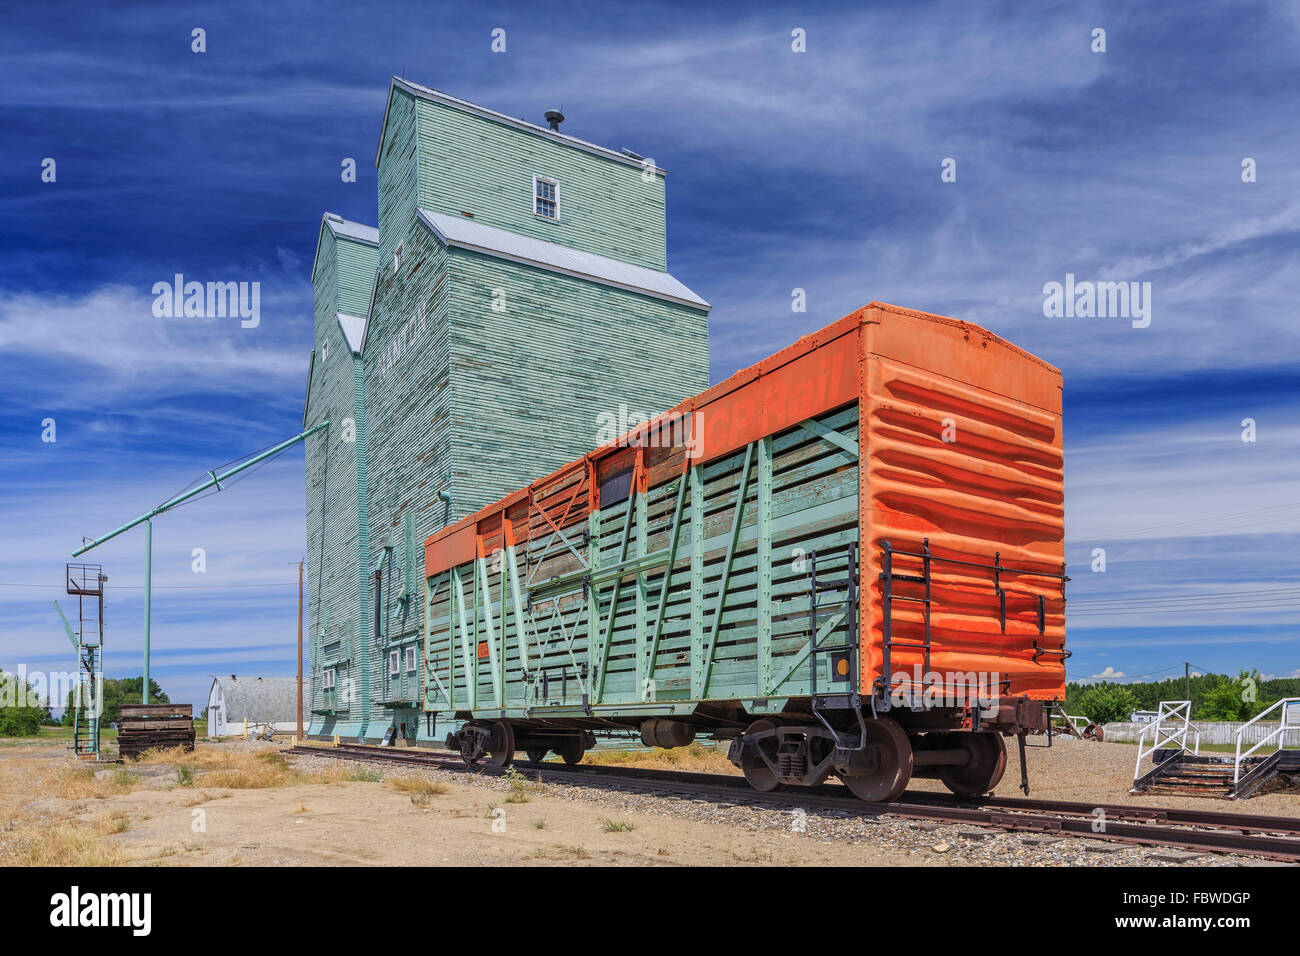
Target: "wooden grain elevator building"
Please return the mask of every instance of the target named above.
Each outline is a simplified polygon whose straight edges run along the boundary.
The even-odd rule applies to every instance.
[[[587,452],[598,443],[601,416],[627,411],[643,417],[665,411],[708,386],[708,304],[667,272],[665,172],[636,154],[602,147],[548,127],[519,120],[406,80],[392,79],[377,150],[378,228],[323,215],[313,267],[314,334],[303,421],[332,423],[306,442],[306,496],[309,582],[310,734],[377,741],[393,726],[422,743],[442,738],[447,728],[429,728],[422,716],[424,541],[430,535]]]

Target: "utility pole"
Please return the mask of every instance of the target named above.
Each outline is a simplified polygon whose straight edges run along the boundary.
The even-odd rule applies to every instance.
[[[1189,701],[1191,700],[1190,689],[1190,663],[1185,661],[1185,699]]]
[[[298,565],[298,611],[297,620],[298,626],[297,635],[298,639],[297,650],[297,736],[300,741],[303,736],[302,711],[303,705],[303,561],[299,560]]]
[[[152,519],[145,519],[146,536],[145,578],[144,595],[144,628],[142,698],[142,704],[149,705],[150,681],[150,647],[151,625],[151,595],[152,527]]]

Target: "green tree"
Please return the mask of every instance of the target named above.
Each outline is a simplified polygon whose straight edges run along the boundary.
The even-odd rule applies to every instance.
[[[1207,690],[1200,707],[1195,712],[1196,719],[1222,721],[1246,721],[1260,712],[1261,679],[1258,670],[1241,670],[1236,678],[1217,675],[1215,683]]]
[[[140,702],[143,683],[143,676],[121,679],[103,679],[103,709],[101,720],[104,725],[120,720],[122,704],[136,704]],[[150,683],[150,703],[170,703],[169,697],[151,676]],[[64,726],[72,726],[74,718],[74,692],[69,693],[63,720]]]
[[[16,676],[0,670],[0,737],[9,737],[32,736],[38,734],[42,722],[47,716],[47,710],[43,706],[33,705],[30,701],[39,700],[29,683],[25,694],[21,693],[22,689],[18,683]]]
[[[1076,706],[1091,722],[1099,724],[1127,720],[1137,707],[1137,697],[1127,686],[1103,682],[1089,687],[1079,695]]]

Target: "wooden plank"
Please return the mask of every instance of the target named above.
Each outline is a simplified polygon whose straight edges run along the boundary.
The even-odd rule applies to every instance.
[[[121,710],[121,716],[125,718],[137,717],[141,718],[175,716],[192,716],[192,704],[169,704],[164,704],[142,705],[144,704],[122,705]]]
[[[120,720],[118,728],[120,732],[145,731],[159,731],[184,730],[193,731],[193,719],[186,718],[170,720],[166,719],[144,720]]]

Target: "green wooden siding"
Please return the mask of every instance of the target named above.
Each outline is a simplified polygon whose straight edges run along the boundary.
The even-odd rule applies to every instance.
[[[384,131],[385,140],[381,145],[378,172],[378,208],[380,239],[379,256],[381,275],[391,276],[394,251],[398,243],[411,238],[419,196],[417,157],[416,116],[413,97],[401,91],[395,91]]]
[[[377,252],[373,246],[341,237],[336,237],[338,286],[337,311],[363,318],[367,313],[371,291],[373,286]]]
[[[847,545],[858,540],[858,456],[807,428],[799,425],[628,498],[591,516],[591,541],[572,550],[547,533],[530,539],[516,563],[527,571],[517,589],[511,580],[511,562],[490,557],[436,575],[427,581],[428,655],[433,664],[426,704],[432,709],[491,717],[503,708],[520,717],[584,716],[583,701],[599,713],[627,715],[688,712],[701,700],[768,700],[778,710],[783,699],[810,693],[808,555],[817,550],[819,577],[845,578]],[[843,643],[842,593],[827,592],[820,598],[819,645]],[[857,405],[821,416],[817,422],[856,444],[858,431]],[[856,686],[856,675],[834,681],[827,654],[818,660],[818,690]]]
[[[458,518],[468,515],[595,448],[602,411],[617,415],[621,403],[642,416],[660,413],[708,387],[707,315],[699,310],[455,248],[450,255],[453,503]],[[504,303],[504,313],[492,309],[494,296]]]
[[[638,414],[658,413],[708,386],[706,312],[473,253],[447,249],[415,215],[419,206],[450,214],[473,213],[475,221],[659,270],[667,267],[663,178],[643,182],[640,169],[394,90],[378,156],[379,246],[334,237],[326,230],[314,272],[317,364],[308,401],[310,421],[329,415],[333,426],[307,443],[309,565],[313,709],[338,709],[337,718],[313,718],[313,732],[379,738],[391,723],[416,720],[425,670],[424,540],[443,527],[591,449],[597,440],[597,414],[624,404]],[[557,224],[532,215],[532,174],[548,175],[561,183],[561,219]],[[368,318],[364,354],[354,367],[334,316],[337,311]],[[327,695],[319,687],[321,669],[338,662],[340,689]],[[357,441],[343,448],[338,440],[344,417],[355,421]],[[373,573],[383,572],[376,635]],[[415,675],[406,668],[406,647],[418,649]],[[492,310],[493,292],[504,291],[506,312]],[[389,675],[389,653],[399,652],[400,674]],[[405,261],[395,267],[393,253],[401,242]]]
[[[667,269],[665,202],[665,182],[662,175],[649,175],[644,182],[641,169],[421,98],[415,103],[418,111],[419,205],[451,216],[470,212],[478,222],[659,270]],[[555,221],[534,215],[532,195],[534,173],[560,182],[560,219]]]
[[[309,696],[312,733],[358,733],[367,714],[366,685],[359,651],[365,601],[361,564],[362,544],[358,474],[364,471],[364,417],[357,386],[356,363],[336,318],[338,311],[356,312],[362,295],[369,300],[366,272],[373,276],[375,252],[369,245],[334,236],[328,227],[322,226],[319,254],[313,270],[314,349],[306,412],[308,425],[329,418],[331,427],[306,440],[308,627],[307,642],[310,649]],[[320,677],[326,666],[336,669],[336,689],[326,692]],[[348,419],[356,422],[357,441],[347,441]]]
[[[365,355],[368,433],[367,456],[367,494],[369,526],[369,571],[382,570],[381,633],[368,647],[375,718],[369,733],[379,737],[403,709],[394,702],[420,699],[399,681],[395,687],[388,674],[388,652],[418,640],[423,628],[422,600],[403,596],[407,564],[415,580],[423,582],[423,540],[447,524],[452,515],[437,493],[449,487],[451,464],[448,295],[445,247],[422,225],[407,237],[404,267],[394,276],[391,262],[385,262],[376,290]],[[410,522],[412,548],[407,547],[407,518]],[[374,625],[367,621],[368,642]]]

